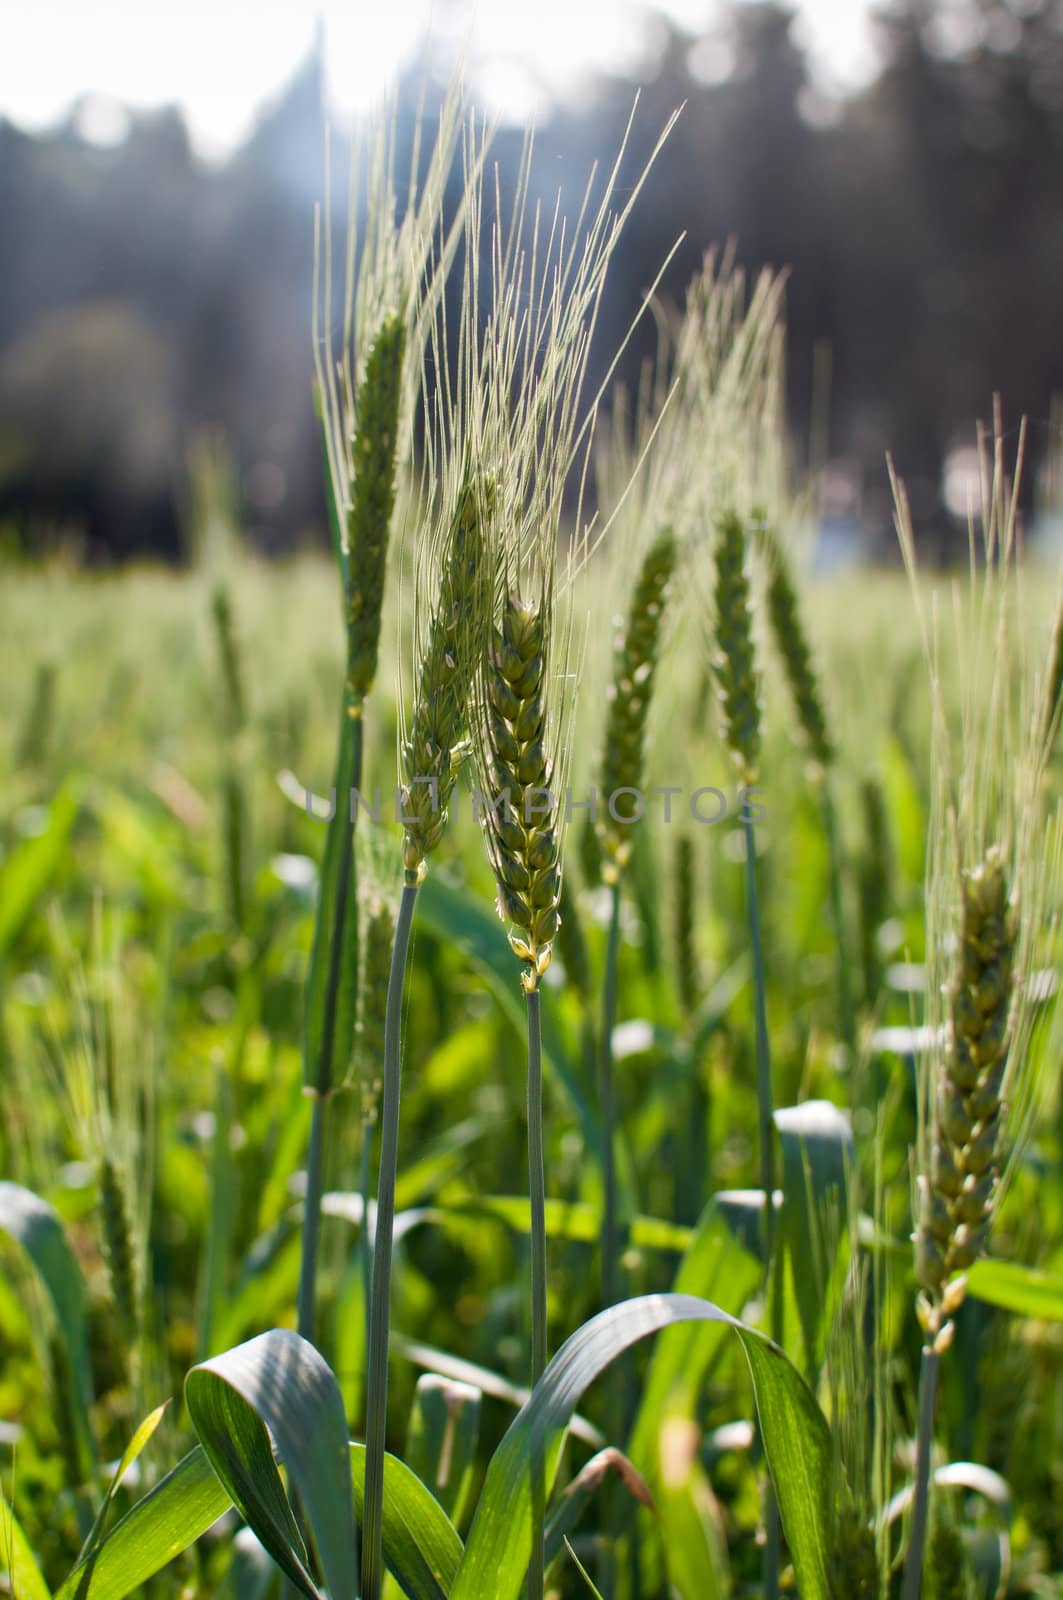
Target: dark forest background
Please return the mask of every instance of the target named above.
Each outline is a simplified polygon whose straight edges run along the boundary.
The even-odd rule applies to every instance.
[[[942,499],[943,465],[999,390],[1009,424],[1029,414],[1034,460],[1053,446],[1052,401],[1063,389],[1063,0],[906,0],[877,14],[880,71],[869,87],[838,105],[817,96],[787,7],[767,2],[734,6],[706,39],[685,34],[659,16],[648,17],[637,136],[648,148],[672,108],[687,103],[613,265],[599,350],[616,343],[676,235],[687,233],[665,283],[677,300],[707,246],[733,239],[742,264],[788,266],[790,421],[799,458],[817,437],[831,466],[825,514],[875,555],[892,548],[884,451],[894,452],[928,542],[943,554],[960,534]],[[221,434],[231,452],[248,536],[267,552],[326,536],[321,461],[311,401],[312,206],[322,187],[322,64],[318,53],[295,67],[287,92],[262,113],[252,137],[223,167],[200,162],[177,110],[135,116],[121,145],[103,150],[79,137],[76,118],[47,136],[31,137],[0,121],[0,522],[8,543],[33,552],[60,538],[92,561],[181,553],[189,443],[205,432]],[[591,158],[613,156],[632,104],[633,82],[601,77],[540,127],[536,174],[543,193],[581,191]],[[503,128],[493,150],[504,172],[516,166],[521,135]],[[630,380],[652,334],[647,323],[624,368]],[[420,75],[411,72],[402,95],[410,118]]]

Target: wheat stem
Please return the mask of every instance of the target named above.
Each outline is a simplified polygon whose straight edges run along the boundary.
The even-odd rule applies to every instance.
[[[315,1336],[315,1298],[321,1199],[323,1193],[327,1110],[333,1087],[332,1074],[344,955],[353,952],[357,971],[357,926],[350,930],[353,940],[347,935],[346,918],[356,914],[356,867],[354,847],[354,821],[344,821],[350,798],[337,790],[335,822],[342,827],[342,849],[329,948],[324,1012],[318,1060],[307,1065],[316,1069],[316,1081],[311,1089],[312,1115],[304,1200],[300,1276],[297,1300],[297,1327],[301,1336],[312,1342]],[[350,716],[345,697],[345,720],[340,737],[352,740],[352,787],[360,792],[362,777],[363,725],[362,715]],[[320,924],[315,929],[315,941],[326,932]],[[349,972],[348,981],[356,981]]]
[[[315,1334],[315,1295],[321,1202],[324,1186],[324,1164],[326,1109],[330,1095],[317,1092],[312,1095],[312,1112],[310,1138],[307,1157],[306,1186],[304,1200],[300,1276],[297,1295],[297,1325],[300,1336],[313,1342]]]
[[[854,1058],[856,1045],[856,1031],[849,957],[849,943],[846,932],[842,890],[842,859],[835,806],[829,777],[823,776],[821,791],[821,800],[824,828],[828,849],[829,894],[837,954],[837,978],[841,1036],[851,1063]]]
[[[764,1220],[763,1241],[766,1294],[770,1297],[773,1338],[781,1332],[782,1299],[780,1282],[772,1283],[774,1240],[774,1203],[775,1181],[773,1136],[773,1097],[769,1038],[766,1008],[766,983],[756,869],[755,824],[747,806],[743,807],[742,818],[745,840],[747,907],[754,985],[754,1007],[758,1110],[758,1137],[761,1184],[764,1195]],[[766,1540],[762,1565],[764,1600],[773,1600],[778,1593],[780,1538],[778,1508],[769,1479],[765,1511]]]
[[[372,1153],[375,1125],[367,1116],[362,1117],[362,1140],[359,1170],[359,1191],[361,1199],[361,1222],[359,1242],[359,1251],[367,1347],[370,1328],[372,1276],[372,1246],[369,1229]]]
[[[747,911],[753,970],[758,1109],[758,1135],[761,1185],[765,1198],[764,1233],[764,1256],[767,1272],[772,1252],[774,1225],[774,1195],[773,1096],[769,1038],[766,1008],[766,984],[756,867],[755,825],[747,807],[743,807],[742,817],[745,839]]]
[[[374,1235],[367,1392],[365,1478],[362,1557],[362,1600],[380,1600],[383,1568],[382,1543],[382,1514],[390,1323],[390,1299],[401,1083],[401,1033],[403,993],[418,881],[404,883],[397,919],[386,1010],[384,1074],[380,1124],[380,1162]]]
[[[599,1085],[602,1125],[603,1170],[602,1174],[604,1207],[602,1237],[602,1305],[607,1308],[617,1302],[619,1290],[617,1199],[614,1149],[615,1117],[612,1038],[616,1019],[619,944],[620,883],[615,880],[610,887],[610,915],[602,998],[602,1014],[599,1065]]]
[[[529,1185],[531,1240],[531,1383],[533,1389],[544,1372],[547,1359],[547,1271],[543,1134],[541,1021],[541,998],[539,989],[526,989],[528,1041],[528,1073],[527,1096]],[[531,1556],[528,1574],[528,1600],[542,1600],[545,1558],[544,1545],[545,1493],[544,1468],[541,1451],[533,1450],[531,1462],[533,1523]]]
[[[930,1474],[934,1416],[940,1355],[929,1343],[922,1350],[919,1387],[916,1470],[910,1535],[904,1570],[901,1600],[919,1600],[921,1591],[928,1516]]]

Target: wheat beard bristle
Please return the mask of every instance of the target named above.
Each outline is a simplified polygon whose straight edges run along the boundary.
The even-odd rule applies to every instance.
[[[530,993],[549,964],[551,943],[558,930],[561,881],[555,798],[549,793],[553,767],[544,748],[545,720],[543,685],[546,662],[546,640],[542,609],[511,594],[506,601],[501,627],[496,630],[486,673],[486,733],[495,792],[489,799],[487,819],[491,856],[499,888],[499,914],[516,927],[508,936],[513,949],[525,966],[521,981]]]
[[[916,1247],[917,1275],[926,1292],[920,1301],[920,1316],[926,1330],[935,1336],[963,1296],[948,1280],[971,1265],[983,1251],[993,1207],[998,1176],[998,1152],[1004,1108],[1003,1089],[1011,1032],[1015,918],[1001,854],[993,848],[979,865],[963,875],[961,944],[951,993],[950,1048],[934,1094],[931,1172],[920,1176],[921,1205]]]

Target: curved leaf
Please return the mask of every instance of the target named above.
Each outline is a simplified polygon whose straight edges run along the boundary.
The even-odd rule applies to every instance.
[[[150,1413],[136,1429],[114,1472],[92,1527],[78,1559],[85,1560],[100,1541],[109,1508],[118,1489],[127,1473],[148,1443],[161,1422],[170,1402],[166,1401]]]
[[[383,1542],[385,1563],[409,1600],[447,1600],[462,1556],[462,1543],[450,1520],[428,1488],[401,1460],[387,1453],[384,1468]],[[365,1467],[365,1446],[352,1441],[350,1448],[356,1505],[361,1521]]]
[[[193,1368],[186,1379],[185,1395],[190,1417],[205,1451],[226,1490],[273,1559],[312,1600],[319,1595],[307,1566],[305,1549],[273,1459],[270,1436],[291,1477],[310,1526],[328,1590],[335,1600],[346,1600],[357,1593],[357,1558],[353,1500],[343,1401],[333,1373],[315,1347],[290,1330],[274,1329]]]
[[[2,1493],[0,1493],[0,1574],[8,1581],[0,1587],[21,1600],[51,1600],[50,1592],[38,1566],[30,1545],[18,1521]]]
[[[680,1321],[717,1322],[733,1328],[742,1342],[754,1383],[762,1435],[802,1600],[827,1600],[827,1537],[831,1450],[829,1428],[807,1384],[778,1347],[710,1302],[683,1294],[645,1296],[610,1308],[586,1323],[562,1346],[501,1442],[491,1462],[450,1600],[516,1600],[530,1553],[532,1517],[529,1461],[540,1454],[548,1487],[553,1483],[569,1418],[586,1388],[616,1357],[640,1339]]]
[[[600,1451],[586,1463],[565,1488],[546,1522],[544,1530],[545,1558],[547,1568],[557,1556],[592,1499],[597,1495],[610,1472],[614,1474],[619,1486],[636,1502],[652,1510],[656,1505],[645,1481],[625,1455],[611,1445]]]
[[[690,1397],[691,1405],[725,1335],[725,1327],[700,1324],[679,1325],[662,1333],[654,1347],[627,1451],[654,1487],[658,1476],[657,1431],[677,1389]],[[737,1314],[758,1285],[762,1274],[759,1263],[735,1238],[715,1202],[710,1202],[698,1223],[690,1248],[680,1265],[672,1287],[675,1293],[691,1295],[722,1305],[723,1309]]]
[[[4,1181],[0,1183],[0,1228],[19,1244],[32,1263],[51,1300],[59,1333],[72,1374],[76,1412],[74,1422],[82,1455],[91,1464],[95,1457],[89,1412],[93,1394],[88,1348],[85,1286],[80,1268],[67,1240],[61,1220],[53,1208],[36,1194],[13,1182]]]
[[[55,1600],[124,1600],[203,1534],[230,1507],[230,1497],[223,1488],[202,1449],[195,1448],[117,1523],[87,1560],[80,1562],[55,1596]]]

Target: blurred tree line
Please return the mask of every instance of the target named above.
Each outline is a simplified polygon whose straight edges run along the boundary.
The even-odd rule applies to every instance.
[[[943,463],[1000,389],[1009,420],[1030,414],[1034,455],[1050,443],[1050,401],[1063,387],[1063,0],[903,0],[879,11],[880,71],[869,87],[841,103],[822,98],[795,34],[795,11],[771,0],[732,5],[708,34],[695,38],[657,15],[648,27],[633,167],[677,103],[686,107],[630,223],[612,272],[599,349],[615,346],[676,236],[686,232],[663,287],[677,299],[707,246],[733,239],[741,264],[789,266],[789,405],[796,452],[805,458],[818,437],[838,511],[879,551],[892,547],[883,454],[889,448],[907,479],[917,518],[944,550],[957,532],[941,497]],[[316,52],[224,167],[199,162],[177,111],[135,116],[122,142],[104,149],[82,138],[75,118],[50,136],[32,139],[0,121],[0,519],[30,549],[74,535],[91,561],[136,553],[181,554],[189,441],[206,431],[220,432],[233,452],[248,531],[268,551],[325,534],[321,458],[311,401],[312,204],[322,185],[322,65]],[[633,82],[600,76],[576,105],[559,106],[537,136],[536,182],[578,198],[592,157],[612,158],[631,108]],[[503,128],[493,149],[504,174],[516,168],[521,136]],[[653,336],[647,320],[623,370],[632,380]],[[412,72],[402,98],[408,124],[417,91]]]

